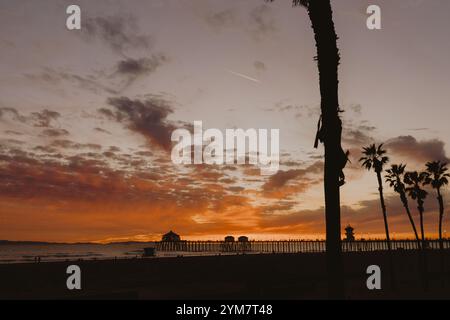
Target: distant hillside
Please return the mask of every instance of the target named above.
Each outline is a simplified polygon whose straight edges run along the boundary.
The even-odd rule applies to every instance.
[[[116,245],[128,245],[139,244],[154,243],[152,242],[140,242],[136,241],[120,242],[114,242],[102,244],[100,243],[81,242],[75,243],[64,243],[52,242],[30,241],[18,241],[0,240],[0,245],[111,245],[109,244]]]
[[[34,241],[14,241],[4,240],[0,240],[0,245],[35,245],[52,244],[60,244],[58,243],[40,242]]]

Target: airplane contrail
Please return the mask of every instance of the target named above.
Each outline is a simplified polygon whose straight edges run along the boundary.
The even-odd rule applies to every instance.
[[[261,83],[260,82],[259,80],[248,76],[237,72],[231,71],[233,70],[225,70],[228,72],[232,74],[243,78],[257,83]]]

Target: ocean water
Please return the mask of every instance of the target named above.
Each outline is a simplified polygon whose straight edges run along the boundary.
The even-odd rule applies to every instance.
[[[131,243],[129,244],[39,244],[4,244],[0,245],[0,264],[11,263],[35,263],[35,257],[41,257],[41,262],[58,261],[76,261],[80,259],[86,260],[115,259],[128,259],[136,257],[141,257],[143,253],[143,248],[149,247],[153,247],[155,243]],[[172,252],[157,252],[155,257],[175,257],[181,254],[186,255],[186,253]]]

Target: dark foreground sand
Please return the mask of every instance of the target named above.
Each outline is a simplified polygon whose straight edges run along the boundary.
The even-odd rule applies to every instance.
[[[211,256],[197,257],[159,258],[107,261],[60,262],[33,264],[20,264],[0,265],[0,299],[7,299],[184,299],[326,299],[325,265],[325,254],[266,254],[261,255]],[[344,254],[347,288],[347,297],[351,299],[394,299],[427,298],[450,299],[450,250],[445,253],[446,263],[446,276],[442,275],[440,271],[441,261],[438,252],[428,252],[429,289],[424,291],[419,277],[417,252],[395,252],[395,263],[398,289],[393,293],[389,288],[389,271],[387,257],[385,252],[353,253]],[[66,267],[71,264],[80,265],[82,272],[82,291],[69,291],[66,287]],[[372,264],[380,265],[382,272],[382,291],[369,291],[366,286],[366,267]]]

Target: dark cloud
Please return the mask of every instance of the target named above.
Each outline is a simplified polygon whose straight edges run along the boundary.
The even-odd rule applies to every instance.
[[[6,118],[9,114],[10,118],[16,121],[24,122],[26,121],[26,117],[22,116],[16,109],[8,107],[1,107],[0,110],[0,119]]]
[[[266,71],[266,67],[265,63],[264,63],[260,61],[255,61],[254,64],[255,69],[260,72]]]
[[[40,145],[33,148],[34,151],[37,151],[42,153],[51,154],[58,152],[58,149],[54,147],[48,146],[50,145],[40,146]]]
[[[261,207],[262,212],[266,214],[271,214],[278,211],[287,211],[291,210],[294,206],[294,203],[292,202],[282,202],[275,204]]]
[[[362,106],[359,104],[353,104],[348,107],[353,113],[357,115],[361,115],[362,111]]]
[[[93,75],[83,76],[69,72],[61,70],[57,70],[50,68],[44,68],[42,72],[37,74],[23,74],[28,79],[34,81],[39,81],[44,82],[50,85],[57,85],[66,82],[81,89],[93,92],[94,93],[98,93],[103,91],[110,94],[117,94],[117,91],[102,84],[99,77]]]
[[[140,34],[139,29],[136,22],[136,18],[132,16],[108,16],[106,17],[98,17],[86,19],[83,28],[82,27],[84,37],[88,39],[98,39],[107,45],[116,52],[123,54],[126,50],[133,49],[146,49],[150,48],[152,42],[150,36],[142,34]]]
[[[222,29],[221,28],[234,25],[236,21],[236,15],[235,10],[231,9],[227,9],[219,12],[211,13],[205,16],[205,20],[210,27],[212,27],[215,31],[219,31]]]
[[[368,130],[363,127],[359,126],[354,128],[350,127],[344,127],[343,131],[342,138],[343,145],[347,146],[347,147],[360,149],[364,146],[370,143],[374,140],[372,136],[372,130]]]
[[[117,73],[125,75],[131,75],[135,76],[148,74],[153,72],[159,67],[169,60],[166,55],[160,54],[156,55],[156,54],[148,58],[144,58],[138,59],[128,58],[124,60],[119,61],[117,68]]]
[[[102,108],[98,109],[98,111],[101,115],[107,118],[112,120],[116,120],[120,122],[120,121],[123,120],[118,118],[120,114],[117,114],[113,111],[109,109],[105,108]]]
[[[1,139],[0,142],[2,144],[6,144],[21,145],[25,144],[25,142],[20,140],[14,139]]]
[[[65,136],[69,135],[69,132],[67,130],[63,129],[47,129],[42,132],[41,136],[54,138],[57,137]]]
[[[324,154],[319,153],[315,152],[308,152],[307,154],[309,159],[312,160],[319,160],[324,159]]]
[[[287,160],[283,160],[283,158],[280,162],[280,165],[283,165],[289,167],[296,167],[304,165],[304,163],[303,161]]]
[[[260,40],[275,32],[277,29],[275,24],[275,20],[273,16],[272,9],[269,5],[263,3],[253,8],[248,14],[248,19],[243,24],[242,17],[238,16],[237,10],[233,9],[228,9],[216,12],[209,13],[205,15],[204,19],[208,25],[210,27],[215,31],[220,31],[225,28],[239,25],[248,24],[245,28],[254,39]],[[258,71],[264,71],[260,68],[264,65],[259,64],[255,65]]]
[[[365,121],[357,122],[357,124],[350,120],[345,120],[344,118],[343,124],[342,141],[342,145],[343,149],[350,152],[349,157],[350,163],[347,162],[346,169],[360,170],[360,165],[359,160],[361,157],[361,152],[362,148],[370,144],[375,143],[375,135],[376,127],[368,125]]]
[[[66,149],[75,149],[77,150],[82,149],[86,149],[101,150],[102,147],[100,145],[91,143],[78,143],[70,140],[60,139],[61,140],[56,140],[51,143],[50,147]]]
[[[275,210],[264,210],[261,212],[262,218],[259,224],[261,228],[265,229],[267,228],[274,229],[289,227],[291,232],[300,228],[300,231],[311,233],[318,232],[324,232],[323,228],[324,226],[324,209],[318,209],[316,210],[305,210],[292,212],[288,214],[273,214]]]
[[[283,187],[290,181],[296,179],[305,178],[309,174],[317,174],[323,171],[323,161],[318,161],[304,169],[295,169],[284,171],[280,170],[275,174],[269,177],[268,181],[262,187],[265,192],[271,191],[279,189]]]
[[[145,157],[149,157],[153,155],[153,153],[149,151],[139,151],[135,152],[136,155]]]
[[[268,190],[270,190],[282,187],[291,180],[297,178],[302,175],[306,174],[306,170],[302,169],[292,169],[294,170],[290,170],[284,171],[280,170],[275,174],[271,176],[270,177],[268,181],[263,185],[263,189],[267,191]]]
[[[361,150],[365,146],[371,143],[374,143],[375,137],[374,139],[377,127],[370,125],[370,123],[364,120],[362,121],[356,121],[350,116],[348,112],[344,112],[342,139],[343,147],[352,151],[357,150]],[[361,105],[352,105],[347,108],[356,113],[361,113]]]
[[[227,190],[233,193],[240,193],[246,189],[244,187],[234,186],[230,186],[232,187],[228,187]]]
[[[129,128],[145,136],[154,144],[168,151],[171,147],[171,142],[170,138],[175,126],[167,120],[167,116],[173,112],[173,109],[168,102],[160,99],[148,99],[144,101],[138,100],[132,100],[126,97],[121,97],[119,98],[112,98],[108,99],[108,103],[115,108],[114,112],[108,109],[100,109],[99,111],[103,114],[120,122],[126,122]]]
[[[307,105],[301,105],[285,104],[281,102],[280,102],[275,105],[275,106],[271,108],[265,109],[265,111],[276,112],[286,112],[293,113],[296,118],[311,118],[318,117],[320,114],[320,108]]]
[[[95,131],[111,135],[111,132],[105,129],[98,127],[97,127],[93,129],[95,130]]]
[[[125,77],[126,81],[122,90],[126,88],[131,85],[134,81],[140,77],[148,75],[155,72],[157,69],[169,61],[169,59],[166,55],[162,54],[154,54],[149,58],[143,58],[139,59],[127,58],[118,62],[115,75]]]
[[[46,128],[51,127],[51,123],[59,119],[61,115],[58,112],[46,109],[37,112],[33,112],[28,115],[24,115],[20,113],[20,112],[13,108],[0,108],[0,119],[5,118],[9,115],[9,118],[15,121],[32,124],[33,126],[38,127]]]
[[[405,161],[414,160],[420,163],[424,163],[430,161],[439,160],[447,162],[450,162],[450,159],[447,157],[445,149],[445,143],[438,139],[427,140],[419,141],[412,136],[408,135],[409,136],[401,136],[388,140],[385,145],[389,152],[394,153],[400,156],[405,158]]]
[[[104,92],[115,95],[127,88],[130,85],[139,77],[148,75],[154,72],[160,67],[169,61],[167,55],[160,53],[147,57],[138,59],[130,58],[126,58],[119,61],[116,66],[109,71],[105,70],[93,74],[81,75],[65,70],[56,69],[45,67],[40,73],[24,74],[26,78],[32,81],[38,82],[53,86],[67,83],[71,86],[98,94]],[[118,82],[116,77],[120,77]]]
[[[256,39],[260,39],[265,37],[276,31],[275,20],[272,14],[272,8],[265,4],[262,4],[253,9],[250,13],[250,17],[251,31]]]
[[[428,131],[431,129],[429,128],[423,127],[425,128],[410,128],[407,130],[414,131]]]
[[[111,152],[120,152],[121,150],[119,147],[115,146],[110,146],[108,150]]]
[[[45,109],[43,111],[31,113],[31,117],[34,122],[34,126],[39,127],[49,127],[51,122],[52,121],[56,120],[61,116],[58,112]]]
[[[24,134],[13,130],[5,130],[4,133],[10,135],[20,136]]]

